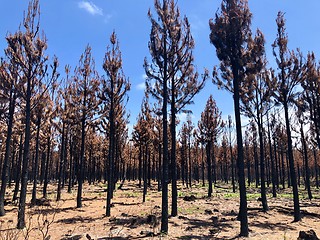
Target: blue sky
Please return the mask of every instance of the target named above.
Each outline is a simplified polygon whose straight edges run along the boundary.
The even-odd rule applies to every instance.
[[[48,40],[48,53],[50,57],[57,56],[60,63],[60,72],[63,73],[64,65],[68,64],[75,68],[87,44],[91,45],[96,64],[96,68],[101,75],[103,74],[102,63],[109,37],[114,29],[117,33],[123,57],[123,65],[124,71],[131,83],[130,99],[127,108],[131,114],[130,125],[134,124],[139,111],[143,94],[144,73],[143,64],[144,57],[149,57],[148,44],[150,29],[150,22],[147,16],[148,8],[153,9],[153,0],[94,0],[90,1],[70,0],[61,0],[45,1],[40,1],[41,9],[41,28],[45,33]],[[249,5],[253,16],[252,29],[260,28],[265,35],[268,61],[270,66],[274,66],[271,45],[276,36],[276,28],[275,19],[279,10],[286,12],[287,30],[289,37],[289,47],[293,49],[299,47],[305,55],[310,51],[314,51],[316,56],[320,56],[319,32],[319,20],[320,0],[303,1],[299,0],[249,0]],[[182,15],[186,15],[191,23],[192,31],[196,44],[194,52],[197,69],[201,73],[205,67],[211,72],[213,66],[219,63],[216,57],[214,46],[209,43],[209,29],[208,22],[214,15],[220,5],[220,0],[179,0],[178,4]],[[14,33],[18,28],[23,18],[23,11],[27,9],[28,1],[14,0],[7,1],[1,0],[0,17],[0,56],[4,56],[3,50],[6,46],[5,36],[9,33]],[[194,100],[195,104],[189,107],[194,113],[193,122],[197,122],[208,98],[211,93],[222,111],[223,116],[233,115],[232,95],[224,91],[218,91],[209,79],[205,88]],[[183,121],[184,116],[180,116]]]

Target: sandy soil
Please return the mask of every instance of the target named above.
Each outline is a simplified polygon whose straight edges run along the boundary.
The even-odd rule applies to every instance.
[[[105,217],[105,200],[106,196],[105,185],[101,183],[94,185],[85,185],[83,193],[83,206],[80,210],[76,208],[76,189],[70,194],[64,191],[60,202],[55,202],[55,186],[50,185],[49,200],[41,202],[44,206],[27,207],[27,227],[23,230],[16,230],[17,214],[17,205],[10,202],[5,208],[7,213],[4,217],[0,217],[0,240],[15,239],[43,239],[50,234],[50,239],[63,239],[67,240],[86,239],[211,239],[238,239],[240,224],[237,220],[238,202],[238,193],[232,193],[230,189],[223,185],[215,187],[213,197],[207,199],[206,194],[207,189],[195,184],[190,190],[179,185],[179,196],[178,200],[179,216],[169,218],[169,234],[166,236],[159,234],[161,213],[161,193],[157,192],[155,184],[148,192],[145,203],[142,203],[142,189],[138,189],[137,182],[126,182],[121,190],[117,190],[114,195],[112,211],[112,217]],[[279,198],[269,198],[268,203],[271,210],[266,213],[261,211],[260,201],[256,201],[260,194],[248,188],[248,211],[250,234],[249,239],[297,239],[300,230],[306,230],[313,229],[320,238],[320,190],[314,191],[315,199],[311,201],[304,199],[305,193],[301,197],[302,221],[293,223],[292,202],[289,194],[290,189],[279,193]],[[12,189],[8,189],[9,195]],[[185,197],[189,197],[188,202]]]

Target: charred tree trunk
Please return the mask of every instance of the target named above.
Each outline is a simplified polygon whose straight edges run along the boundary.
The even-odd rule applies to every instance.
[[[293,193],[294,209],[294,221],[296,222],[301,220],[300,210],[299,197],[295,168],[293,154],[292,142],[290,125],[289,118],[288,107],[287,102],[284,102],[285,119],[287,136],[288,144],[288,154],[290,170],[291,181]]]
[[[147,189],[147,166],[148,152],[148,148],[147,144],[145,144],[143,154],[142,152],[143,158],[143,201],[144,203],[146,199]]]
[[[313,152],[314,156],[314,166],[315,170],[316,186],[318,190],[319,188],[319,171],[317,159],[317,152],[315,148],[314,148]]]
[[[240,202],[239,213],[238,217],[240,221],[240,235],[245,237],[249,235],[248,223],[247,210],[247,201],[245,181],[244,166],[243,144],[242,133],[240,106],[240,83],[239,68],[238,63],[233,62],[232,66],[233,72],[233,78],[234,96],[233,94],[234,103],[235,115],[237,142],[238,153],[237,160],[238,177],[240,196]]]
[[[253,148],[254,154],[254,164],[255,174],[255,178],[256,188],[258,188],[260,183],[259,178],[260,178],[259,173],[259,162],[257,148],[257,144],[255,139]]]
[[[37,119],[37,124],[36,143],[36,151],[34,160],[33,173],[33,187],[32,194],[31,205],[35,205],[36,204],[37,186],[38,169],[39,157],[39,144],[40,138],[39,140],[41,122],[41,114],[40,114]]]
[[[308,194],[309,201],[310,200],[312,199],[312,194],[310,184],[310,173],[309,162],[308,153],[307,144],[305,138],[303,127],[303,123],[301,120],[300,129],[301,138],[303,149],[304,158],[305,172],[305,183]]]
[[[269,209],[267,202],[266,191],[266,187],[265,180],[266,182],[265,175],[265,156],[264,149],[263,132],[262,119],[259,114],[258,123],[258,129],[259,139],[260,157],[260,168],[261,186],[261,197],[263,209],[263,211],[268,211]]]
[[[15,108],[16,96],[14,92],[13,87],[10,92],[9,108],[8,119],[7,131],[6,142],[5,154],[2,171],[1,173],[2,175],[1,181],[0,200],[0,216],[4,216],[5,215],[4,204],[4,198],[6,191],[6,186],[8,181],[9,175],[8,177],[9,172],[10,160],[11,145],[11,141],[13,125],[14,114]]]
[[[177,177],[176,148],[176,116],[175,97],[176,91],[175,87],[174,78],[172,78],[171,83],[171,122],[170,126],[171,138],[171,177],[172,185],[171,183],[172,189],[172,202],[171,215],[173,216],[177,216],[178,212],[177,199],[178,195],[177,190]]]
[[[23,135],[22,133],[20,134],[19,147],[18,160],[16,169],[15,184],[14,192],[12,200],[13,202],[17,200],[18,196],[20,183],[21,179],[21,168],[23,153]]]
[[[205,184],[205,170],[204,155],[203,145],[201,145],[201,161],[202,177],[202,185],[204,188]]]
[[[212,187],[212,170],[211,161],[212,155],[211,157],[212,145],[212,141],[208,141],[206,145],[207,164],[207,174],[209,187],[208,185],[208,197],[211,197],[212,195],[213,190]]]
[[[48,180],[49,174],[49,168],[51,153],[51,140],[50,135],[47,139],[47,147],[46,164],[44,180],[43,193],[43,198],[47,198],[47,189],[49,178]]]
[[[268,138],[269,150],[269,154],[271,165],[271,169],[272,187],[272,194],[274,198],[277,196],[276,189],[276,184],[275,167],[275,159],[273,155],[273,152],[271,138],[270,124],[268,115],[267,114],[268,130]]]
[[[58,185],[56,201],[60,201],[61,199],[61,187],[63,179],[64,162],[65,158],[65,121],[63,121],[62,129],[61,142],[60,162],[59,169]]]
[[[32,74],[30,70],[29,70],[28,74],[27,83],[26,97],[25,116],[25,137],[24,148],[22,165],[21,186],[20,196],[19,203],[18,218],[17,227],[18,229],[22,229],[26,226],[25,219],[25,212],[26,196],[27,192],[28,170],[28,164],[30,160],[30,148],[31,126],[31,76]]]
[[[281,155],[281,172],[282,172],[281,176],[282,188],[285,189],[285,165],[284,156],[284,152],[282,143],[280,143],[281,145],[280,149],[281,153],[280,151]]]

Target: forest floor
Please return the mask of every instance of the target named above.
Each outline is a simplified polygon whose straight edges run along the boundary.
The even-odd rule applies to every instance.
[[[50,235],[51,239],[75,240],[80,239],[181,239],[238,239],[240,224],[236,219],[239,206],[239,192],[233,193],[230,185],[220,184],[215,185],[212,198],[206,197],[207,188],[197,184],[190,188],[186,188],[179,184],[178,211],[178,217],[169,217],[169,234],[165,236],[160,234],[161,208],[161,193],[157,191],[157,185],[153,184],[146,197],[146,202],[142,204],[142,189],[137,188],[137,182],[125,182],[121,190],[116,190],[112,202],[111,217],[105,217],[106,185],[101,183],[93,185],[85,184],[83,190],[83,208],[76,209],[76,189],[70,194],[64,191],[62,193],[62,200],[58,202],[54,200],[56,196],[56,185],[50,185],[47,201],[38,201],[42,206],[27,207],[26,219],[27,227],[23,230],[16,230],[17,216],[17,204],[9,202],[6,206],[6,215],[0,218],[0,240],[25,239],[43,239]],[[261,211],[261,204],[258,200],[259,196],[258,191],[252,188],[248,188],[248,215],[250,234],[249,239],[297,239],[300,230],[314,230],[320,238],[320,191],[313,189],[315,198],[311,201],[307,200],[305,192],[301,189],[300,198],[301,209],[303,218],[300,222],[293,222],[293,204],[290,189],[278,191],[278,198],[272,198],[268,193],[268,202],[270,209],[267,213]],[[8,190],[10,200],[12,189]],[[26,201],[30,202],[30,193]]]

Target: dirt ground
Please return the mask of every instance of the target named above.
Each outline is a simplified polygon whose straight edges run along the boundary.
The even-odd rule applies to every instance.
[[[27,207],[27,227],[23,230],[16,230],[17,214],[17,204],[9,203],[5,208],[7,213],[4,217],[0,217],[0,240],[23,239],[46,239],[62,239],[66,240],[89,239],[209,239],[238,239],[240,224],[236,219],[239,205],[238,200],[238,193],[234,193],[225,185],[215,185],[213,197],[207,199],[206,194],[207,188],[197,184],[188,189],[179,185],[178,216],[169,218],[169,234],[165,236],[160,234],[161,204],[161,193],[156,191],[156,183],[148,192],[145,203],[142,203],[142,189],[137,188],[137,182],[126,182],[121,190],[116,190],[111,211],[112,217],[105,217],[106,191],[106,185],[101,183],[94,185],[84,185],[83,194],[83,208],[76,209],[76,189],[70,194],[63,190],[61,202],[55,202],[56,186],[51,185],[48,198],[50,200],[40,202],[43,206]],[[267,213],[261,211],[261,205],[258,199],[259,193],[248,187],[248,215],[250,234],[249,239],[297,239],[300,230],[314,230],[320,238],[320,190],[314,190],[315,199],[311,201],[305,199],[306,195],[302,192],[300,199],[303,221],[293,223],[292,202],[289,189],[279,193],[278,198],[267,198],[270,209]],[[8,189],[10,195],[12,189]]]

